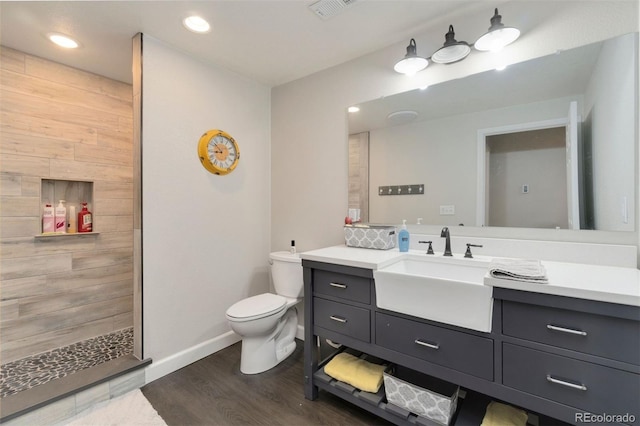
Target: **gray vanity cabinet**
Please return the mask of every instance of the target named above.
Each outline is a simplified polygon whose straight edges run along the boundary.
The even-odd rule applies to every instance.
[[[539,414],[575,424],[587,413],[598,415],[628,415],[622,420],[613,417],[614,422],[640,424],[640,308],[636,307],[498,288],[493,289],[494,305],[492,333],[482,333],[379,309],[376,305],[373,272],[367,269],[303,260],[305,288],[305,349],[304,360],[305,398],[316,399],[319,389],[323,389],[397,424],[421,424],[426,420],[400,412],[385,402],[384,389],[374,395],[359,391],[324,374],[322,367],[325,361],[318,344],[319,339],[329,339],[361,353],[457,384],[476,395],[503,401]],[[458,417],[466,418],[464,401]],[[477,423],[482,421],[483,410]]]

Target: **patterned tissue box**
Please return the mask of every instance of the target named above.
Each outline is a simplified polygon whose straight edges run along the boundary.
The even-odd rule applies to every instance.
[[[383,377],[386,396],[389,403],[422,417],[427,418],[439,424],[448,425],[456,411],[458,396],[460,389],[457,385],[398,366],[395,366],[392,372],[383,372]]]
[[[345,225],[344,230],[346,246],[363,248],[385,250],[396,247],[396,229],[392,226],[371,225],[361,224]]]

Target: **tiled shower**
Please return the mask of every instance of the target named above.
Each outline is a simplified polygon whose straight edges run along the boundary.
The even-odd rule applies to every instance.
[[[0,137],[2,152],[0,163],[0,396],[4,398],[132,353],[133,335],[133,114],[131,85],[69,67],[1,46],[0,71],[2,75]],[[44,202],[58,203],[43,189],[43,181],[90,182],[94,232],[89,234],[71,234],[42,237],[42,213]],[[55,194],[55,198],[66,198],[67,194]]]

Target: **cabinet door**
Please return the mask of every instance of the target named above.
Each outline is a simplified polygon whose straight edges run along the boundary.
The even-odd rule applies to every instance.
[[[640,421],[640,375],[569,358],[515,345],[503,343],[503,384],[510,387],[596,414],[630,414]]]
[[[493,380],[493,340],[435,326],[376,312],[376,344],[414,357],[466,373],[489,380]]]

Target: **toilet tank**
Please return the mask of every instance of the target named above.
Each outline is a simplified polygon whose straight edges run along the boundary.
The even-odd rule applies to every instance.
[[[284,251],[274,252],[270,254],[271,271],[275,292],[282,296],[290,298],[301,298],[303,295],[303,269],[301,263],[301,259],[297,253],[292,253]]]

